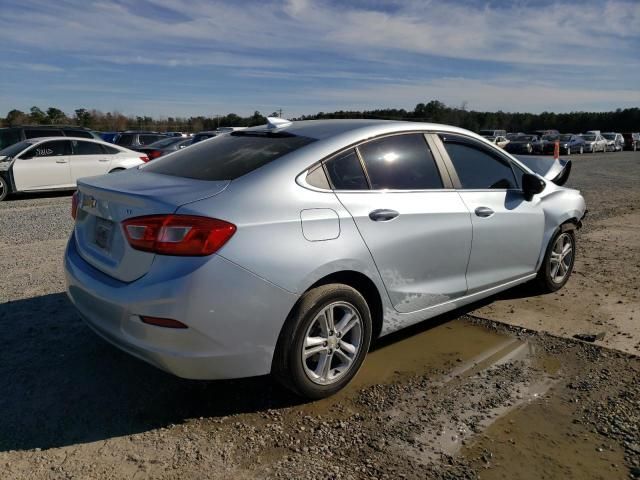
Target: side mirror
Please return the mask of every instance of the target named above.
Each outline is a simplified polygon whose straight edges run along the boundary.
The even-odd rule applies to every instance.
[[[529,201],[533,198],[534,195],[541,193],[544,189],[546,185],[544,181],[539,177],[533,174],[529,173],[524,173],[522,177],[522,189],[526,200]]]

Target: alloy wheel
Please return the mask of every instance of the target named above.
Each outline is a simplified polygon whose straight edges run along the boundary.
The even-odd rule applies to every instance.
[[[550,269],[550,276],[553,282],[559,284],[564,281],[571,267],[573,260],[573,242],[570,233],[563,233],[555,240],[549,259],[551,268]]]
[[[356,308],[348,302],[334,302],[323,308],[314,318],[306,331],[301,356],[304,372],[312,382],[322,385],[329,385],[335,383],[345,376],[352,366],[362,346],[363,326],[362,319]]]

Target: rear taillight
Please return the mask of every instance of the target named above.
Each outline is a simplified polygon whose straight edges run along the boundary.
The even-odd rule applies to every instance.
[[[191,256],[203,256],[212,254],[221,248],[233,235],[237,226],[221,220],[204,217],[184,215],[152,215],[129,219],[122,222],[128,242],[134,249],[166,255]]]
[[[149,161],[159,157],[162,155],[162,151],[158,150],[153,150],[148,153],[148,157]]]
[[[71,211],[71,215],[74,220],[75,220],[77,215],[78,199],[78,191],[75,191],[72,196]]]
[[[139,159],[146,163],[150,161],[150,158],[149,157],[145,155],[146,156],[142,156],[138,157],[141,158]]]

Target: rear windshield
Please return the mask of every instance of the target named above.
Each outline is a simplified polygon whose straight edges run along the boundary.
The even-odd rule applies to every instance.
[[[0,149],[3,149],[21,140],[21,134],[16,130],[0,129]]]
[[[162,174],[204,180],[233,180],[281,157],[315,141],[316,139],[285,133],[235,132],[230,134],[218,136],[209,141],[200,143],[166,157],[155,160],[145,165],[143,170]]]

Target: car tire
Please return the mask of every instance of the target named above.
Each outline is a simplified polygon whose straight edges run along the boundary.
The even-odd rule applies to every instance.
[[[2,201],[11,193],[9,185],[5,178],[0,175],[0,201]]]
[[[576,243],[575,234],[573,230],[564,230],[560,229],[554,236],[549,243],[546,253],[536,279],[537,284],[543,292],[549,293],[557,291],[566,284],[572,272],[575,263]],[[569,250],[566,249],[568,245]]]
[[[533,148],[529,145],[528,147],[527,145],[527,153],[530,154],[533,152]]]
[[[579,150],[579,154],[581,154],[581,156],[584,152],[584,148],[582,145]]]
[[[279,383],[299,396],[309,399],[318,399],[331,396],[346,386],[353,378],[360,368],[370,346],[372,334],[372,322],[370,310],[364,297],[352,287],[342,284],[327,284],[312,289],[303,295],[286,320],[277,343],[272,369],[272,374]],[[332,321],[327,321],[328,317],[333,317]]]

